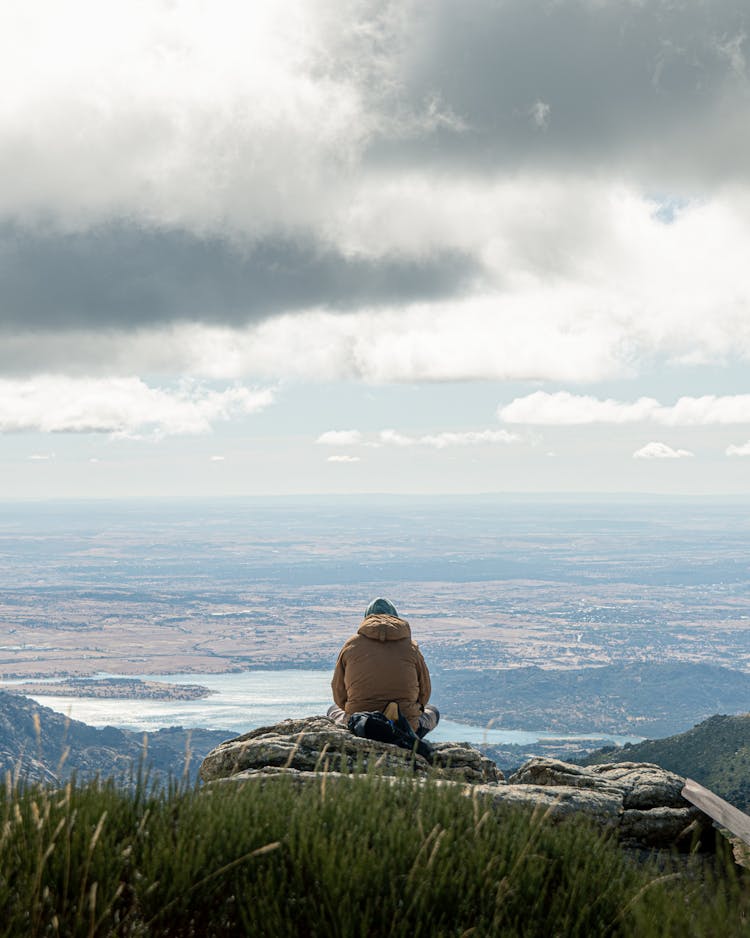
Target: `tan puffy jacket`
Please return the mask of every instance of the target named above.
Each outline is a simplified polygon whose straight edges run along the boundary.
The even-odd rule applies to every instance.
[[[334,702],[348,713],[382,710],[390,701],[397,701],[401,711],[416,730],[421,711],[429,699],[431,691],[429,671],[417,644],[412,641],[409,623],[395,616],[376,614],[367,617],[360,626],[357,633],[346,642],[339,653],[331,685]]]

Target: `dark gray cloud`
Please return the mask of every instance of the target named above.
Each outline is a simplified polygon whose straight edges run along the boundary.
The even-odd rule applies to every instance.
[[[17,330],[139,327],[187,320],[215,324],[241,325],[275,315],[320,305],[336,311],[401,302],[436,299],[462,293],[479,272],[474,260],[460,253],[440,252],[423,260],[404,258],[369,259],[345,256],[311,241],[265,240],[244,251],[218,238],[204,239],[180,230],[148,230],[118,223],[79,234],[39,234],[6,225],[0,233],[0,327]]]
[[[733,173],[747,175],[750,138],[750,94],[745,67],[750,29],[750,9],[745,0],[707,0],[703,2],[592,0],[438,0],[415,6],[397,72],[401,84],[390,106],[415,111],[430,101],[463,124],[463,129],[438,122],[432,132],[420,137],[380,139],[373,144],[369,157],[377,162],[426,161],[447,166],[480,168],[627,168],[668,179],[671,174],[702,177]]]

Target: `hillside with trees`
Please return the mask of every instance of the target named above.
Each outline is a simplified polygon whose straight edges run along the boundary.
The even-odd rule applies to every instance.
[[[76,776],[80,781],[98,777],[127,781],[142,763],[155,780],[180,779],[186,774],[189,779],[194,779],[198,764],[209,750],[232,734],[220,731],[171,727],[144,734],[109,726],[99,729],[69,718],[22,695],[0,691],[0,775],[10,772],[13,777],[58,784]]]
[[[655,763],[680,775],[691,778],[715,792],[742,810],[750,811],[750,713],[738,716],[714,715],[685,732],[662,739],[646,740],[637,744],[627,744],[623,747],[607,747],[579,760],[586,765],[626,761]]]

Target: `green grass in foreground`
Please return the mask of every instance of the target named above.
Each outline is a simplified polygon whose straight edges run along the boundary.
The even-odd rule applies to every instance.
[[[419,936],[445,935],[600,936],[730,936],[747,934],[748,887],[729,860],[722,875],[709,878],[639,865],[593,827],[580,821],[555,825],[524,810],[493,811],[483,802],[435,785],[415,790],[406,779],[394,785],[373,777],[296,788],[287,778],[267,784],[220,785],[194,790],[148,791],[143,783],[131,793],[109,784],[52,789],[6,787],[0,802],[0,935],[31,937],[45,935],[190,935]]]

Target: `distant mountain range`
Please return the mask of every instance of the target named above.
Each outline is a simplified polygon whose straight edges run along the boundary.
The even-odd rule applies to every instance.
[[[750,811],[750,713],[736,716],[714,715],[685,732],[663,739],[650,740],[622,747],[607,747],[578,760],[585,765],[627,761],[655,763],[680,775],[691,778],[712,790],[742,810]]]
[[[105,778],[112,776],[126,783],[141,761],[150,769],[152,779],[182,778],[186,774],[192,781],[196,776],[198,767],[206,753],[220,742],[233,736],[233,732],[199,729],[186,730],[180,727],[172,727],[149,733],[144,744],[144,734],[111,727],[97,729],[79,721],[70,719],[21,695],[0,691],[0,778],[10,771],[15,776],[35,781],[64,782],[73,775],[82,780],[98,776]]]

